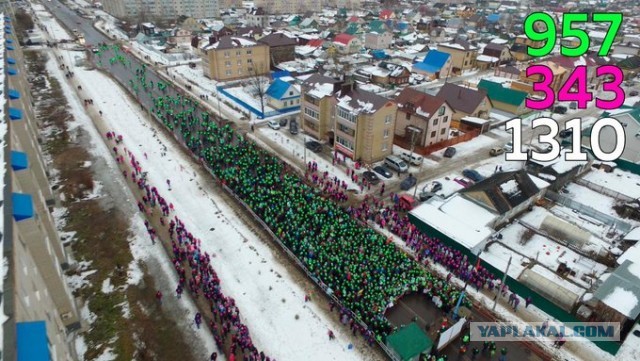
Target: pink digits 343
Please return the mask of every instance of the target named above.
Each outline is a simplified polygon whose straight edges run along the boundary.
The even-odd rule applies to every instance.
[[[575,101],[579,109],[585,109],[593,99],[593,94],[588,90],[587,67],[582,65],[576,67],[558,91],[557,100],[554,89],[550,86],[553,84],[554,76],[553,71],[546,65],[537,64],[527,68],[525,76],[530,77],[540,75],[540,81],[533,83],[533,91],[544,94],[542,99],[526,99],[525,103],[528,108],[535,110],[543,110],[551,108],[556,100],[570,102]],[[602,84],[602,90],[613,93],[614,97],[610,100],[603,99],[596,97],[595,104],[597,108],[605,110],[617,109],[623,105],[625,100],[625,95],[624,90],[620,87],[625,78],[620,68],[612,65],[603,65],[596,68],[596,76],[605,78]]]

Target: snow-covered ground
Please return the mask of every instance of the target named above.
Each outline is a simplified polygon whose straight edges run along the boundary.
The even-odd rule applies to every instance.
[[[46,31],[50,37],[57,41],[64,40],[71,40],[73,39],[64,28],[63,28],[43,5],[31,2],[32,9],[33,9],[37,18],[45,27]]]
[[[326,317],[323,310],[314,302],[304,303],[304,295],[308,292],[298,285],[283,265],[278,262],[270,247],[264,244],[238,218],[233,216],[234,210],[223,201],[210,187],[212,179],[196,177],[190,169],[190,159],[183,155],[181,149],[175,147],[145,119],[138,106],[130,104],[128,95],[111,80],[98,72],[75,69],[76,78],[85,85],[86,94],[96,100],[95,106],[103,111],[105,120],[115,132],[124,134],[124,142],[128,149],[135,154],[148,174],[149,181],[159,187],[166,200],[173,203],[177,214],[194,235],[203,240],[202,248],[213,256],[213,266],[220,277],[224,293],[234,297],[257,346],[273,357],[284,360],[352,360],[370,359],[374,357],[369,349],[349,348],[350,340],[348,329],[342,327]],[[141,253],[151,252],[150,242],[142,241],[140,247],[146,248]],[[338,339],[331,342],[326,335],[331,328]],[[167,156],[163,157],[158,142],[168,147]],[[172,190],[168,191],[164,185],[167,178],[172,180]],[[135,255],[138,247],[131,245]],[[148,160],[144,159],[143,152],[148,154]],[[120,116],[124,112],[128,113],[127,117]]]
[[[230,87],[223,90],[232,96],[245,103],[257,111],[261,113],[261,106],[259,98],[247,93],[243,87]],[[276,110],[268,105],[267,104],[267,100],[265,95],[264,104],[264,115]],[[237,104],[238,106],[249,110],[242,105],[237,103],[232,99],[223,93],[220,93],[230,101]]]
[[[452,146],[456,149],[456,156],[465,155],[477,151],[477,149],[488,147],[495,144],[496,145],[502,146],[501,142],[485,135],[480,135],[468,141],[459,143]],[[446,148],[436,152],[432,153],[432,154],[442,158]]]
[[[618,169],[614,169],[613,173],[607,173],[601,170],[597,170],[593,169],[583,177],[584,179],[601,186],[620,193],[632,198],[636,199],[640,198],[640,176],[629,172]]]

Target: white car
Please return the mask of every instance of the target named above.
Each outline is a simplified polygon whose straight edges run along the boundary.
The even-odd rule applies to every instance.
[[[280,129],[280,125],[278,121],[274,120],[269,120],[268,122],[268,126],[273,129],[275,130],[279,130]]]

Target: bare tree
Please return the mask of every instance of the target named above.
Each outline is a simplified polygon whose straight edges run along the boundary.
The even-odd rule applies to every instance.
[[[251,95],[255,97],[260,101],[260,105],[261,115],[260,119],[264,119],[264,113],[266,92],[269,86],[269,82],[267,78],[261,74],[261,69],[256,69],[256,67],[252,67],[248,69],[249,77],[247,78],[248,82],[248,89]]]

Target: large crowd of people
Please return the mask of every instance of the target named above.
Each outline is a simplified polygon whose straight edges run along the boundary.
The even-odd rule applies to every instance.
[[[387,238],[359,222],[352,209],[348,212],[338,204],[345,199],[345,184],[325,173],[319,173],[313,163],[308,164],[306,178],[298,176],[288,165],[236,132],[229,123],[220,122],[198,107],[196,101],[187,95],[179,94],[162,82],[148,80],[145,65],[135,69],[117,46],[101,48],[102,53],[113,52],[110,65],[131,69],[132,77],[129,85],[144,105],[144,97],[148,96],[152,104],[150,111],[190,149],[221,183],[235,193],[273,232],[327,292],[338,300],[341,313],[352,325],[354,332],[359,331],[370,340],[374,338],[380,341],[394,329],[384,316],[386,309],[404,295],[411,292],[420,292],[438,296],[447,306],[457,301],[460,291],[431,274],[400,250]],[[223,316],[238,330],[246,330],[245,325],[238,324],[237,309],[233,303],[219,293],[219,282],[211,266],[209,257],[200,251],[200,241],[193,238],[184,228],[177,218],[168,223],[172,230],[176,270],[188,289],[211,299],[214,311]],[[235,337],[236,347],[252,346],[246,331],[247,338]],[[191,278],[186,280],[186,268],[191,270]],[[476,271],[468,270],[469,274],[476,278]],[[457,256],[452,254],[449,258],[459,261]],[[222,304],[224,311],[217,311]],[[153,199],[153,192],[148,198]]]

